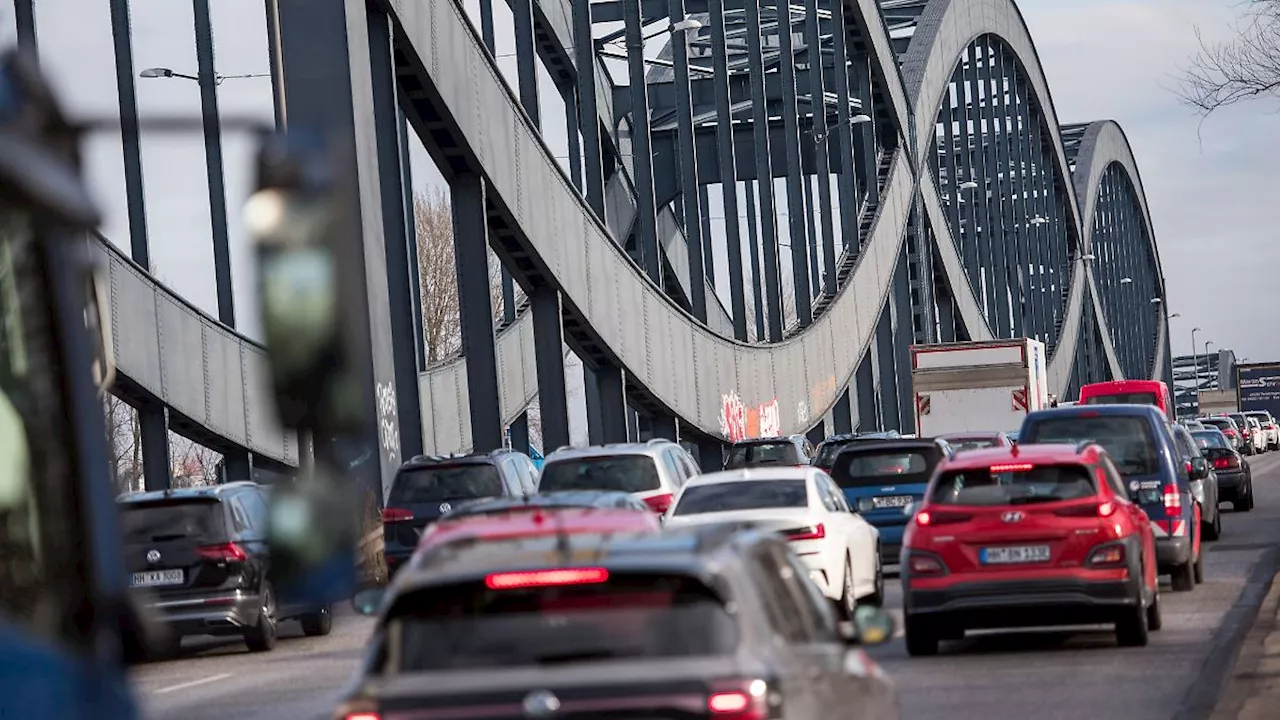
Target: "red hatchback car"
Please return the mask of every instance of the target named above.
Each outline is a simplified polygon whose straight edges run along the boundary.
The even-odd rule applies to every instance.
[[[559,534],[573,535],[578,534],[657,532],[663,528],[657,515],[632,510],[588,507],[548,507],[528,506],[499,513],[447,519],[431,525],[420,539],[410,563],[437,548],[459,541],[474,540],[509,539]]]
[[[1038,445],[964,452],[942,462],[905,533],[902,569],[906,642],[910,655],[935,655],[940,640],[962,639],[966,630],[1114,623],[1119,645],[1145,646],[1149,631],[1161,627],[1154,538],[1150,519],[1133,501],[1117,469],[1100,445],[1084,443],[1080,445]]]

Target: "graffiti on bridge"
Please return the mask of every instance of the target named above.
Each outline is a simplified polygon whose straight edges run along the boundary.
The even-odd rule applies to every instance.
[[[729,441],[735,442],[749,438],[777,436],[781,433],[780,411],[779,404],[776,398],[768,402],[748,408],[735,391],[722,396],[722,407],[720,419],[722,432]]]
[[[393,382],[377,383],[376,390],[376,397],[378,417],[378,426],[380,442],[390,464],[395,465],[399,463],[400,444],[395,392]]]

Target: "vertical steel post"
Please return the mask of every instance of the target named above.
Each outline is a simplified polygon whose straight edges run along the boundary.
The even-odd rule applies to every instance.
[[[761,285],[760,248],[757,232],[757,226],[758,218],[756,210],[755,193],[755,185],[757,181],[748,180],[745,184],[746,212],[747,218],[753,293],[753,306],[755,318],[755,337],[757,341],[762,340],[765,336],[764,302],[761,293],[762,289]]]
[[[462,350],[465,355],[473,449],[479,453],[503,447],[503,427],[499,401],[500,397],[489,285],[486,192],[484,180],[477,174],[456,175],[451,181],[454,245],[457,268],[462,344]]]
[[[216,71],[209,4],[209,0],[192,0],[195,31],[198,82],[200,90],[203,132],[206,158],[207,184],[212,232],[214,269],[216,284],[219,321],[230,327],[236,327],[235,316],[222,153],[220,121],[217,102],[218,75]]]
[[[264,0],[268,51],[268,64],[272,87],[272,96],[275,127],[278,132],[286,127],[286,112],[284,100],[284,88],[280,41],[279,12],[277,0]]]
[[[422,454],[423,438],[419,392],[414,306],[417,294],[411,284],[417,267],[416,240],[412,254],[406,224],[405,190],[406,178],[401,171],[405,150],[400,143],[403,125],[397,99],[392,53],[392,23],[386,11],[370,6],[367,21],[371,71],[372,111],[375,124],[382,217],[392,360],[395,378],[399,441],[401,459]]]
[[[853,79],[861,106],[861,113],[873,118],[871,122],[861,123],[855,126],[856,145],[857,181],[864,190],[864,200],[866,204],[878,206],[880,189],[878,176],[879,148],[874,120],[872,77],[870,67],[870,57],[866,54],[858,54],[852,64]],[[859,238],[860,243],[865,239]]]
[[[754,149],[759,196],[759,220],[760,236],[763,247],[763,269],[768,333],[767,342],[779,342],[782,338],[782,314],[781,285],[773,178],[770,145],[769,120],[759,9],[758,1],[744,2],[745,31],[748,55],[750,94],[753,101],[753,117]]]
[[[576,75],[577,105],[580,132],[582,137],[585,195],[588,203],[599,219],[605,218],[604,187],[600,126],[596,94],[595,73],[596,64],[589,2],[573,2],[572,13]],[[492,0],[482,0],[486,3]]]
[[[149,402],[137,408],[138,415],[145,490],[150,491],[168,490],[171,486],[172,480],[170,449],[168,434],[168,410],[160,402]]]
[[[875,377],[873,348],[870,344],[864,353],[855,373],[855,389],[858,415],[855,425],[855,432],[868,432],[879,428],[877,413]]]
[[[495,53],[496,44],[494,18],[492,4],[493,0],[479,0],[479,4],[481,20],[481,31],[482,41],[491,54]]]
[[[580,193],[584,191],[582,167],[581,135],[579,129],[578,104],[575,85],[566,83],[558,87],[565,106],[566,118],[566,129],[568,136],[568,143],[570,178],[576,190]]]
[[[651,437],[665,439],[675,442],[679,440],[678,426],[675,418],[664,416],[654,416],[650,418],[650,427]]]
[[[891,291],[884,304],[876,330],[877,361],[879,369],[878,377],[880,404],[884,429],[900,430],[899,400],[897,382],[897,372],[894,351],[895,344],[894,331],[894,292]]]
[[[807,248],[809,241],[805,216],[810,210],[806,207],[802,184],[802,171],[800,157],[797,97],[791,15],[789,0],[773,0],[776,17],[776,28],[779,45],[779,74],[781,92],[788,220],[795,307],[799,326],[804,329],[812,322],[811,303],[812,299],[808,271]]]
[[[674,70],[675,104],[677,127],[678,164],[680,173],[681,205],[683,212],[689,275],[689,300],[694,316],[704,323],[708,318],[703,243],[710,244],[711,238],[702,236],[700,220],[703,212],[700,200],[697,158],[693,121],[692,99],[689,72],[687,31],[679,30],[671,33],[671,44]],[[686,19],[684,0],[668,0],[668,15],[673,28]]]
[[[600,365],[594,369],[596,391],[598,400],[600,425],[599,442],[593,434],[592,442],[607,443],[627,442],[628,436],[629,416],[633,413],[626,404],[625,389],[622,370],[617,365]]]
[[[650,132],[650,115],[644,53],[643,24],[640,0],[623,0],[627,60],[629,72],[633,145],[633,161],[637,199],[635,227],[642,264],[645,271],[654,283],[662,284],[662,272],[657,237],[652,146]]]
[[[38,59],[38,53],[37,36],[33,0],[14,0],[15,24],[18,46],[32,57]]]
[[[522,107],[536,128],[541,129],[541,120],[537,76],[538,59],[535,48],[534,27],[532,0],[511,0],[518,73],[519,96]],[[503,321],[508,324],[514,322],[516,317],[515,284],[510,272],[504,265],[501,269],[501,290],[503,306]]]
[[[827,124],[826,94],[824,76],[824,61],[822,52],[818,0],[806,0],[806,45],[810,85],[813,136],[815,141],[814,173],[817,177],[820,232],[811,239],[816,244],[821,237],[822,293],[834,296],[837,284],[835,243],[831,202],[829,130]],[[843,35],[843,26],[833,26],[833,35]],[[838,5],[843,3],[837,0],[830,5]],[[817,262],[815,257],[814,265],[816,274]]]
[[[703,251],[704,255],[703,264],[707,279],[713,289],[716,287],[715,274],[714,249],[712,244],[709,240],[712,236],[709,192],[707,186],[700,184],[698,188],[700,207],[704,209],[701,214],[700,223],[702,238],[707,239],[703,243]]]
[[[832,1],[831,5],[832,21],[832,37],[835,91],[837,98],[837,154],[839,159],[837,180],[842,240],[845,253],[856,253],[859,245],[859,225],[857,173],[855,169],[854,128],[852,123],[849,60],[845,34],[844,5],[842,1]]]
[[[538,383],[544,446],[559,447],[570,444],[569,422],[563,356],[563,337],[560,293],[556,288],[548,285],[540,285],[532,291],[535,361]]]
[[[712,52],[714,75],[712,79],[717,120],[717,150],[724,216],[729,272],[731,310],[735,339],[743,341],[747,340],[747,318],[742,258],[741,234],[738,218],[737,173],[729,88],[729,76],[723,0],[708,0],[708,11],[711,24]],[[753,250],[753,281],[758,282],[755,257]],[[757,315],[761,305],[757,302]],[[706,247],[710,248],[709,235]],[[751,222],[754,229],[754,218]]]
[[[511,449],[525,454],[529,454],[531,449],[528,416],[528,412],[526,411],[516,418],[508,427],[508,433]],[[544,451],[547,444],[544,434]]]
[[[724,459],[724,444],[712,437],[698,442],[698,460],[700,468],[703,473],[717,472],[723,469]]]
[[[847,385],[837,399],[833,407],[833,435],[840,435],[853,433],[852,411],[851,402],[852,385]]]
[[[110,8],[115,61],[118,98],[120,111],[124,174],[131,245],[131,258],[149,271],[153,269],[150,263],[148,233],[145,212],[145,199],[140,150],[140,132],[134,75],[131,36],[129,0],[111,0]]]

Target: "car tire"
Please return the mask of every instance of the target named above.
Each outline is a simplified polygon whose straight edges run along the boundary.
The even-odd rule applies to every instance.
[[[1152,600],[1146,609],[1147,626],[1150,631],[1159,631],[1162,627],[1162,616],[1160,602],[1160,592],[1159,594],[1158,583],[1156,588],[1153,592]]]
[[[1184,592],[1193,590],[1195,586],[1193,560],[1189,560],[1175,568],[1171,574],[1171,581],[1172,589],[1177,592]]]
[[[1197,556],[1193,565],[1193,575],[1195,584],[1202,584],[1204,581],[1204,549],[1202,544],[1201,549]]]
[[[305,635],[310,637],[323,636],[330,634],[332,627],[332,605],[326,605],[314,612],[302,615],[299,619],[301,627]]]
[[[262,604],[257,622],[244,633],[244,641],[251,652],[266,652],[271,650],[275,647],[278,637],[276,615],[276,599],[274,591],[270,583],[264,581],[262,587]]]
[[[874,583],[874,588],[873,593],[862,600],[860,604],[877,607],[883,606],[885,595],[885,590],[883,568],[879,546],[877,545],[875,552],[874,564],[875,568]]]
[[[1221,515],[1220,511],[1215,511],[1214,523],[1204,523],[1202,527],[1202,537],[1204,541],[1215,541],[1219,539],[1221,534]]]
[[[1247,495],[1242,503],[1243,511],[1251,511],[1254,507],[1254,497],[1251,477],[1247,485]]]
[[[1122,647],[1142,647],[1147,645],[1149,640],[1149,629],[1147,609],[1140,602],[1133,608],[1126,611],[1116,623],[1116,635],[1118,645]]]
[[[904,633],[908,654],[916,657],[937,655],[940,636],[925,622],[917,619],[913,620],[909,616],[904,623]]]
[[[840,609],[846,620],[852,621],[857,604],[850,559],[847,554],[844,565],[843,585],[840,603]]]

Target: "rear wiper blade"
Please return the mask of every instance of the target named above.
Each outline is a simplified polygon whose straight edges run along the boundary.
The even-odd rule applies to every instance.
[[[184,533],[179,534],[163,534],[150,536],[153,542],[160,542],[185,538],[189,536]]]
[[[588,660],[617,658],[623,655],[615,651],[599,649],[536,656],[533,660],[536,664],[547,665],[566,663]]]
[[[1066,499],[1054,496],[1023,496],[1019,497],[1011,498],[1009,502],[1013,505],[1030,504],[1034,504],[1050,502],[1058,502]]]

